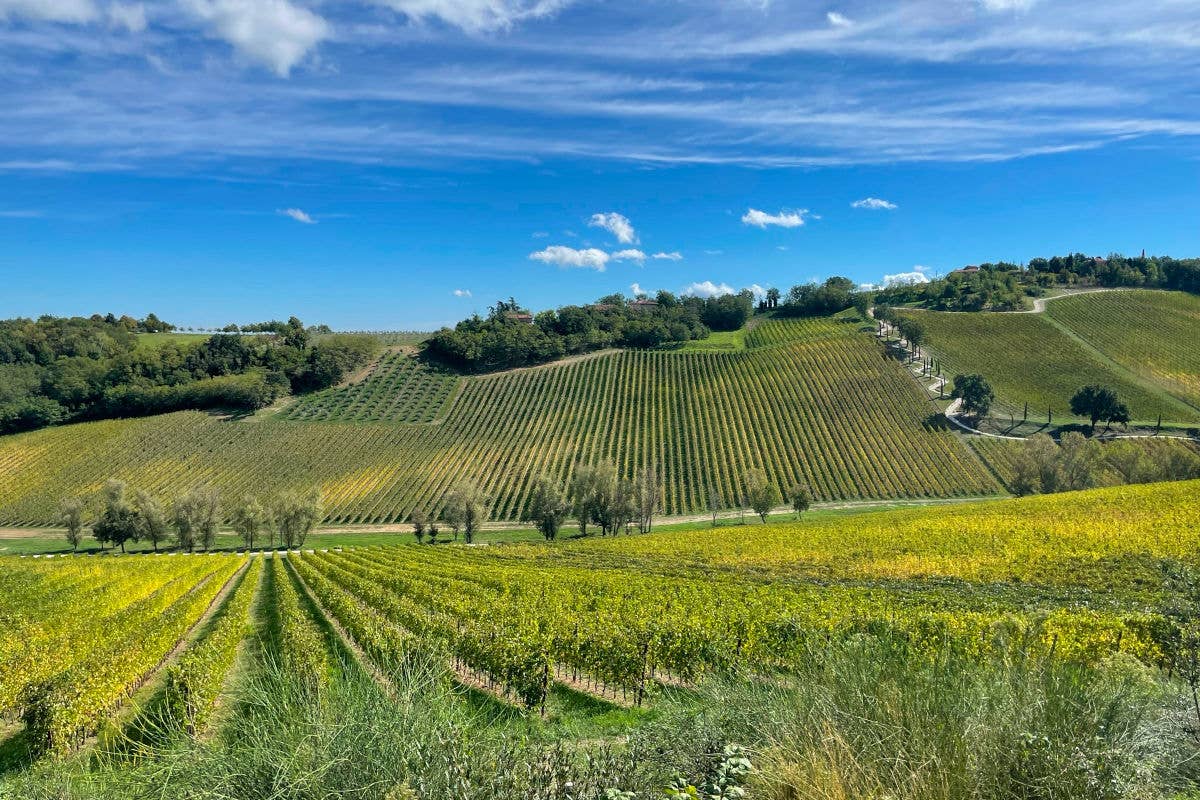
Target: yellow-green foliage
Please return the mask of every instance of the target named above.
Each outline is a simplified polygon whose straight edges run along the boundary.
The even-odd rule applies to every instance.
[[[1167,660],[1171,630],[1159,612],[1167,602],[1162,571],[1170,560],[1196,563],[1200,542],[1200,481],[1115,488],[955,507],[893,511],[813,522],[589,540],[567,544],[469,548],[407,546],[302,556],[302,574],[342,588],[359,602],[346,604],[353,614],[380,614],[402,631],[443,642],[461,661],[525,698],[533,697],[547,665],[640,691],[655,674],[690,680],[710,670],[739,666],[784,671],[832,638],[881,633],[904,637],[919,653],[952,646],[979,656],[1014,638],[1056,657],[1090,662],[1120,650],[1155,665]]]
[[[1084,339],[1107,357],[1138,374],[1163,386],[1166,390],[1196,407],[1200,407],[1200,297],[1186,293],[1141,290],[1092,293],[1058,299],[1047,304],[1047,314]]]
[[[628,351],[493,375],[465,378],[441,419],[431,424],[304,422],[276,418],[230,421],[195,412],[69,426],[0,438],[0,524],[49,523],[60,497],[95,491],[110,476],[170,498],[205,483],[232,497],[314,487],[322,490],[331,521],[390,522],[404,519],[415,507],[433,512],[451,483],[466,478],[482,486],[495,518],[517,519],[537,477],[545,472],[564,481],[578,462],[612,458],[626,476],[653,464],[662,481],[665,513],[704,512],[713,498],[724,507],[740,499],[744,475],[761,468],[781,489],[805,480],[819,499],[939,497],[994,493],[999,486],[951,433],[929,426],[931,410],[911,378],[855,325],[834,319],[766,323],[751,333],[760,346],[744,352],[685,353]]]
[[[993,387],[998,405],[1020,417],[1027,402],[1031,419],[1045,420],[1047,409],[1051,409],[1059,422],[1070,413],[1069,400],[1078,389],[1091,383],[1112,387],[1127,404],[1134,420],[1154,421],[1160,413],[1165,420],[1187,422],[1200,421],[1200,412],[1160,392],[1147,388],[1119,372],[1093,352],[1040,314],[1011,313],[902,311],[926,328],[928,352],[942,363],[943,376],[949,381],[957,373],[980,373]],[[1053,300],[1048,307],[1067,300]],[[1141,326],[1153,324],[1148,319]]]

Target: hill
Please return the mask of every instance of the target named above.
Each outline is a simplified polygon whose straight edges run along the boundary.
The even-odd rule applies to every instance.
[[[275,413],[234,420],[196,412],[65,426],[0,439],[0,524],[47,524],[60,497],[94,491],[111,475],[170,499],[197,484],[211,484],[228,497],[318,486],[333,522],[396,522],[417,508],[435,510],[443,493],[457,478],[471,478],[485,490],[495,518],[518,518],[535,477],[543,473],[566,479],[576,463],[612,459],[624,475],[654,465],[663,484],[665,513],[703,513],[713,504],[729,508],[741,495],[744,472],[758,467],[783,489],[797,480],[808,481],[818,499],[967,496],[997,492],[1000,486],[955,436],[930,424],[932,410],[913,381],[851,317],[764,322],[748,334],[750,348],[741,352],[612,351],[538,367],[474,377],[451,376],[401,357],[385,359],[357,386],[331,390]]]
[[[1184,345],[1191,337],[1187,327],[1200,299],[1180,293],[1155,291],[1132,292],[1117,291],[1084,294],[1049,300],[1043,313],[944,312],[899,310],[901,314],[920,320],[927,333],[927,350],[939,360],[948,379],[957,373],[981,373],[993,386],[1000,407],[1019,416],[1028,402],[1032,419],[1044,419],[1047,408],[1060,420],[1069,415],[1069,399],[1081,386],[1096,383],[1114,388],[1127,403],[1135,420],[1153,423],[1160,414],[1164,420],[1191,424],[1200,421],[1200,407],[1188,403],[1187,384],[1200,385],[1200,365]],[[1123,316],[1113,313],[1120,308],[1129,309]]]

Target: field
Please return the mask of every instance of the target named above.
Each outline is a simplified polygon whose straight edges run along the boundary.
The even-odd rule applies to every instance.
[[[1058,422],[1069,416],[1069,398],[1081,387],[1095,382],[1115,389],[1128,406],[1135,421],[1154,423],[1160,414],[1164,421],[1191,423],[1200,421],[1200,410],[1166,393],[1165,387],[1139,378],[1122,367],[1110,363],[1085,343],[1040,314],[924,312],[904,312],[921,321],[927,331],[928,349],[942,364],[943,374],[949,379],[959,372],[983,374],[995,390],[998,406],[1007,413],[1015,411],[1019,418],[1028,402],[1030,418],[1045,420],[1047,409],[1052,410]],[[1146,323],[1159,317],[1153,312],[1129,322],[1126,339],[1143,341],[1142,349],[1165,354],[1180,352],[1187,337],[1179,338],[1179,331]],[[1049,302],[1046,307],[1053,310],[1057,304],[1070,303],[1086,315],[1101,314],[1107,298],[1126,294],[1115,292],[1083,295]],[[1151,305],[1169,308],[1175,304],[1171,294],[1156,292]]]
[[[853,323],[835,318],[761,324],[750,333],[747,352],[684,353],[633,351],[600,354],[536,368],[455,380],[399,357],[358,384],[309,398],[277,412],[238,421],[198,412],[73,425],[0,439],[0,524],[31,525],[50,523],[59,497],[95,491],[111,476],[170,498],[197,484],[209,484],[229,497],[316,486],[322,490],[332,523],[400,522],[416,507],[434,511],[447,487],[464,476],[478,482],[489,498],[494,519],[517,519],[535,478],[543,473],[566,479],[576,463],[612,459],[624,475],[654,465],[663,485],[666,514],[699,513],[736,504],[746,470],[761,467],[782,489],[800,479],[808,482],[819,500],[968,496],[995,493],[1000,488],[974,456],[950,433],[930,424],[933,410],[909,376]],[[424,425],[393,420],[435,417]],[[392,395],[394,385],[404,386],[404,396]]]
[[[1047,305],[1047,317],[1073,332],[1108,358],[1195,407],[1200,409],[1200,348],[1196,345],[1200,334],[1200,297],[1180,292],[1120,291],[1059,299]]]
[[[1035,671],[1024,704],[1040,693],[1079,691],[1117,666],[1123,686],[1177,666],[1177,631],[1166,612],[1182,598],[1167,578],[1175,571],[1200,567],[1200,481],[901,511],[738,529],[473,548],[411,545],[259,556],[203,555],[1,559],[0,710],[25,709],[26,732],[10,732],[30,754],[68,754],[104,728],[107,741],[129,748],[118,728],[146,728],[151,708],[159,709],[154,736],[204,732],[205,726],[255,724],[256,735],[274,743],[290,734],[260,726],[305,703],[292,687],[273,685],[268,703],[243,694],[256,678],[283,667],[287,682],[335,693],[338,674],[366,675],[382,689],[380,712],[407,719],[440,702],[483,710],[488,727],[521,731],[521,741],[631,736],[666,713],[672,725],[692,725],[670,714],[723,692],[773,685],[774,702],[814,681],[833,680],[816,665],[885,658],[911,681],[926,662],[953,682],[937,689],[945,703],[1003,664],[1008,676],[988,688],[993,713],[1028,663]],[[307,716],[297,759],[311,758],[323,723]],[[169,783],[198,779],[172,769],[146,778],[158,793]],[[362,697],[319,703],[325,714],[349,714]],[[419,668],[439,670],[455,689],[447,697]],[[1075,719],[1092,701],[1079,696],[1073,711],[1055,710],[1053,720]],[[858,690],[873,692],[890,680],[867,671]],[[141,690],[166,658],[154,698]],[[869,715],[931,714],[879,705]],[[948,707],[942,724],[971,726]],[[385,767],[365,758],[356,779]],[[968,768],[949,762],[926,765],[935,772]],[[237,762],[240,778],[266,766]],[[1032,718],[1015,724],[1039,731],[1048,721]],[[1111,723],[1123,710],[1112,704],[1101,711]],[[254,646],[238,655],[252,622]],[[1161,695],[1139,682],[1144,703]],[[121,714],[131,696],[139,712]],[[395,769],[422,770],[420,759]],[[493,793],[442,796],[518,797]],[[1116,755],[1100,748],[1097,764]]]

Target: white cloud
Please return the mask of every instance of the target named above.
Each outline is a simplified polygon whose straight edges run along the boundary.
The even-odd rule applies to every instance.
[[[863,199],[852,202],[851,206],[856,209],[875,210],[894,210],[899,207],[896,204],[883,199],[872,197],[868,197]]]
[[[980,3],[985,10],[995,13],[1004,12],[1021,12],[1028,11],[1035,4],[1036,0],[980,0]]]
[[[764,229],[769,226],[775,226],[787,228],[795,228],[805,225],[804,217],[809,213],[807,209],[800,209],[792,211],[782,210],[776,214],[770,214],[750,207],[740,220],[745,224]]]
[[[208,24],[213,34],[227,42],[242,54],[265,65],[282,77],[288,76],[291,70],[313,49],[331,34],[330,27],[326,20],[309,10],[285,0],[184,0],[191,12]]]
[[[464,298],[468,298],[472,297],[472,292],[468,289],[455,289],[452,293],[454,297]]]
[[[829,11],[826,15],[827,20],[832,27],[839,28],[847,28],[853,26],[853,21],[842,14],[834,11]]]
[[[612,253],[610,258],[615,261],[636,261],[640,263],[644,262],[647,256],[643,251],[636,249],[626,249]]]
[[[146,11],[144,5],[140,3],[133,3],[127,4],[118,2],[110,5],[107,10],[109,25],[114,28],[123,28],[132,33],[137,33],[146,29],[147,25]]]
[[[309,214],[302,210],[297,208],[279,209],[278,214],[289,217],[294,220],[308,225],[312,225],[316,224],[316,220],[312,218]]]
[[[522,21],[551,15],[567,4],[567,0],[374,0],[378,4],[389,7],[417,21],[435,19],[473,33],[511,28],[514,24]]]
[[[924,272],[925,267],[917,266],[914,270],[909,272],[885,275],[883,276],[882,287],[889,288],[895,286],[910,285],[928,283],[929,279]]]
[[[657,252],[651,257],[656,260],[680,261],[684,259],[681,253],[677,251],[673,251],[669,252]]]
[[[79,24],[93,21],[99,17],[99,11],[93,0],[0,0],[0,19],[5,19],[11,16],[35,20]]]
[[[597,213],[590,218],[588,226],[606,229],[616,237],[617,241],[623,244],[629,244],[638,242],[636,233],[629,219],[617,212]]]
[[[715,283],[710,280],[698,282],[693,282],[683,289],[682,294],[686,296],[691,296],[709,298],[725,295],[734,294],[733,288],[725,283]]]
[[[560,245],[552,245],[542,250],[530,254],[529,259],[564,268],[588,268],[604,272],[610,257],[605,251],[594,248],[578,249]]]

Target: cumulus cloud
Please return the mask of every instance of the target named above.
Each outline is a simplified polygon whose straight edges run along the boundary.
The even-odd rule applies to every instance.
[[[626,244],[636,243],[638,241],[636,233],[629,219],[615,212],[593,214],[589,221],[589,226],[606,229],[614,235],[619,243]]]
[[[800,209],[791,211],[783,210],[776,214],[771,214],[750,207],[741,219],[743,224],[757,227],[764,229],[769,226],[776,226],[786,228],[795,228],[805,225],[805,215],[809,214],[808,209]]]
[[[146,29],[147,25],[146,11],[144,5],[140,3],[112,3],[107,10],[108,21],[110,26],[114,28],[123,28],[132,33],[137,33]]]
[[[472,297],[472,292],[468,289],[455,289],[452,293],[454,297],[464,298],[468,298]]]
[[[436,19],[472,33],[506,29],[521,21],[551,15],[567,4],[567,0],[374,0],[378,4],[389,7],[415,20],[422,21]]]
[[[899,207],[896,204],[883,199],[872,197],[868,197],[863,199],[852,202],[851,206],[856,209],[873,210],[894,210]]]
[[[0,20],[10,17],[19,17],[27,19],[77,24],[91,22],[99,17],[99,11],[93,0],[0,0]]]
[[[698,282],[693,282],[683,289],[682,294],[686,296],[709,298],[725,295],[734,294],[733,288],[726,283],[715,283],[709,280]]]
[[[185,0],[187,8],[196,16],[207,24],[212,35],[225,41],[241,54],[263,64],[282,77],[287,77],[295,66],[323,40],[331,35],[330,27],[325,19],[309,10],[285,0]]]
[[[677,251],[665,252],[659,252],[656,253],[651,257],[656,260],[680,261],[684,258],[681,253]]]
[[[854,22],[842,14],[834,11],[829,11],[826,15],[827,20],[832,27],[839,28],[847,28],[852,26]]]
[[[614,261],[635,261],[639,263],[643,263],[647,257],[645,253],[638,249],[624,249],[611,254],[610,258]]]
[[[278,214],[289,217],[294,220],[303,224],[312,225],[316,224],[316,220],[303,210],[297,208],[279,209]]]
[[[596,248],[577,249],[560,245],[553,245],[541,250],[530,254],[528,259],[563,268],[583,268],[594,269],[601,272],[605,271],[610,255],[604,251]]]
[[[926,268],[919,265],[913,271],[894,274],[883,275],[882,287],[887,288],[898,286],[928,283],[929,279],[925,272]]]

